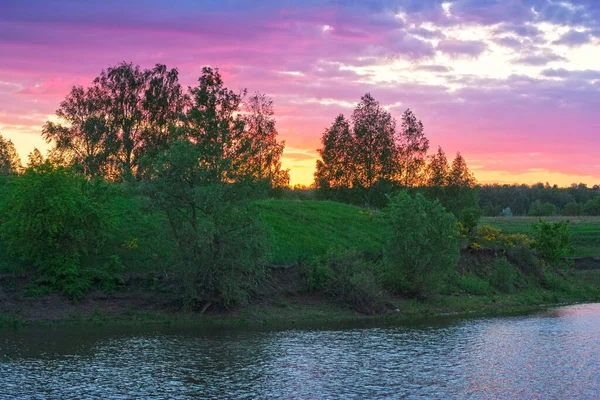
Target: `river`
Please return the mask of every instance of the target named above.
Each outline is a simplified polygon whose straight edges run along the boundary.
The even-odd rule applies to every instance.
[[[485,318],[442,318],[405,325],[370,326],[360,325],[278,330],[237,329],[224,331],[193,328],[133,328],[102,326],[4,329],[0,333],[0,398],[39,399],[51,398],[62,399],[100,398],[105,399],[164,399],[210,398],[225,399],[280,398],[289,399],[382,399],[386,398],[489,399],[600,399],[600,303],[556,308],[528,316]]]

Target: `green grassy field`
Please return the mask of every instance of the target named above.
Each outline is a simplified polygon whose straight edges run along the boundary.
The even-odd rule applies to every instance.
[[[253,206],[271,235],[271,261],[275,264],[288,264],[310,260],[316,257],[322,257],[332,250],[354,250],[372,252],[379,251],[384,241],[385,227],[381,211],[370,214],[362,208],[340,203],[325,201],[267,200],[254,202]],[[557,221],[563,219],[569,219],[576,256],[585,256],[600,257],[600,217],[545,217],[550,221]],[[483,217],[479,225],[491,225],[509,233],[532,234],[532,223],[537,221],[538,217]]]
[[[600,217],[544,217],[543,219],[550,221],[557,221],[565,219],[570,220],[570,229],[576,253],[575,255],[580,257],[585,256],[600,257]],[[505,232],[510,233],[524,233],[528,235],[532,233],[532,224],[539,219],[536,217],[485,217],[480,220],[480,225],[490,225],[500,229]]]
[[[383,218],[381,213],[375,212],[371,214],[364,209],[350,205],[326,201],[268,200],[255,202],[253,206],[271,235],[271,261],[275,264],[288,264],[305,261],[326,255],[328,251],[345,250],[357,250],[363,252],[377,252],[381,250],[385,231]]]

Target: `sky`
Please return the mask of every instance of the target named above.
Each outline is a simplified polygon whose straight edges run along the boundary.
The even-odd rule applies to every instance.
[[[574,183],[600,184],[600,0],[509,0],[267,0],[175,1],[151,0],[84,2],[77,0],[1,0],[0,5],[0,134],[13,140],[23,160],[35,146],[45,152],[49,147],[40,134],[43,123],[55,119],[54,113],[73,85],[88,85],[102,70],[126,60],[148,69],[158,63],[178,68],[183,85],[195,86],[203,66],[219,67],[228,88],[264,92],[274,100],[279,137],[287,142],[282,165],[290,170],[291,184],[311,184],[322,133],[340,113],[349,116],[363,94],[370,92],[397,120],[409,107],[423,123],[433,153],[441,145],[450,159],[459,150],[480,183],[526,183],[547,182],[564,186]]]

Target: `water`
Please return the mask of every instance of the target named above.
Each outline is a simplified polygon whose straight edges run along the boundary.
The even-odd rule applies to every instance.
[[[0,398],[44,399],[96,398],[111,399],[148,398],[164,399],[209,398],[245,399],[258,398],[293,398],[354,399],[380,398],[567,399],[600,399],[600,304],[558,308],[531,316],[480,319],[436,320],[410,326],[351,327],[330,327],[326,329],[206,331],[188,328],[154,329],[149,330],[102,327],[68,328],[31,328],[0,332]]]

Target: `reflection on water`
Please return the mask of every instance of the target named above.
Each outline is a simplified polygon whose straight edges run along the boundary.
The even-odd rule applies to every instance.
[[[0,397],[33,398],[380,398],[416,397],[443,398],[576,398],[587,399],[600,398],[600,304],[559,308],[535,316],[434,322],[418,326],[354,328],[315,330],[201,332],[191,329],[166,329],[147,332],[132,329],[96,328],[24,329],[0,333]]]

